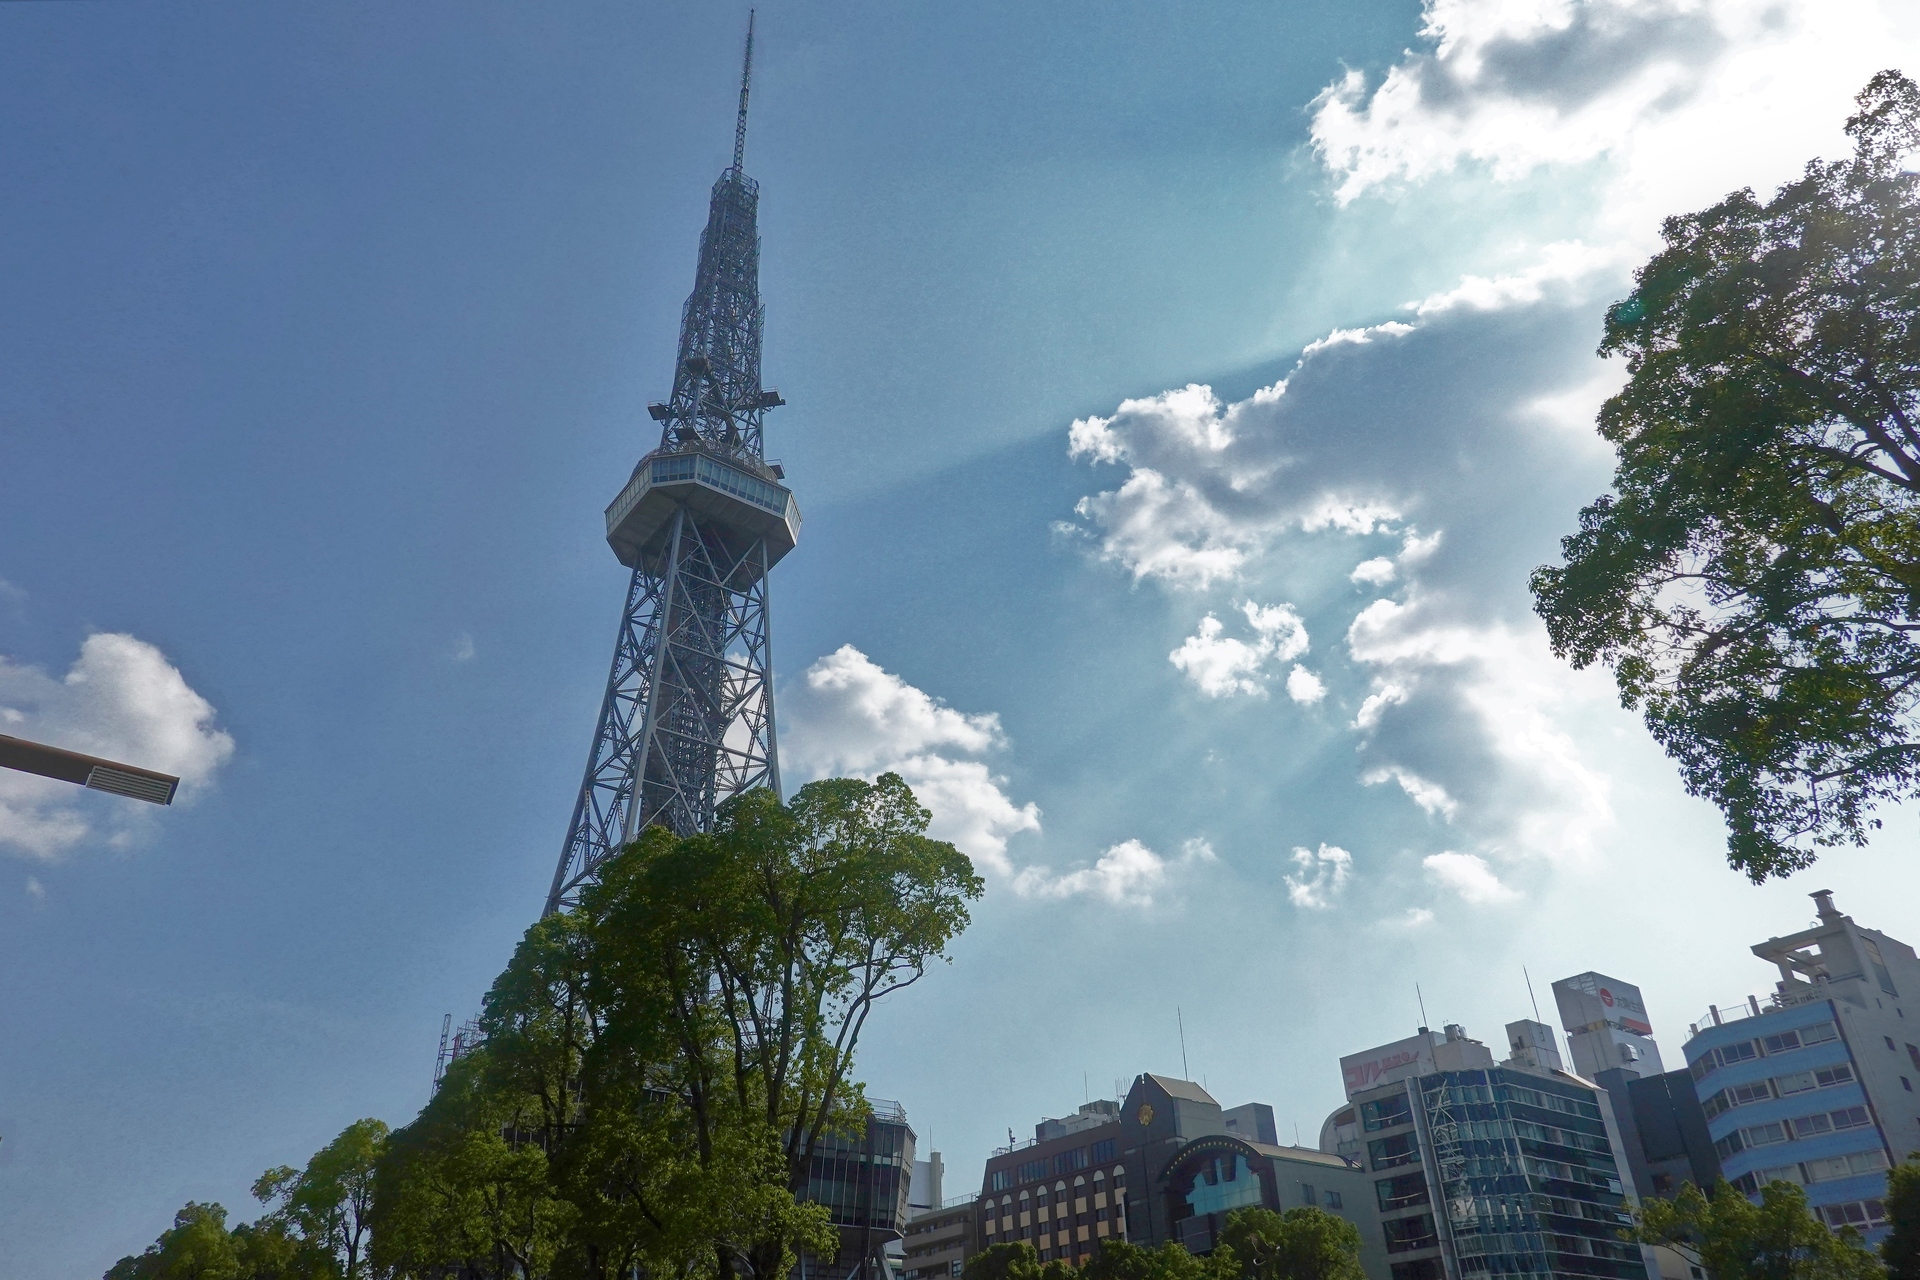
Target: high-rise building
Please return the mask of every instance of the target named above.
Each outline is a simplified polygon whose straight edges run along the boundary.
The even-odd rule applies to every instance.
[[[1608,1094],[1623,1138],[1623,1152],[1638,1194],[1670,1197],[1688,1182],[1709,1191],[1720,1175],[1701,1110],[1684,1071],[1666,1072],[1639,987],[1593,971],[1554,982],[1553,991],[1567,1036],[1574,1072],[1600,1085]]]
[[[1814,1211],[1831,1226],[1852,1225],[1874,1242],[1884,1237],[1886,1172],[1892,1161],[1920,1147],[1920,964],[1912,947],[1839,913],[1828,890],[1813,893],[1818,921],[1809,929],[1754,945],[1754,954],[1776,966],[1780,979],[1765,1003],[1753,996],[1733,1007],[1710,1006],[1682,1048],[1724,1177],[1751,1195],[1773,1179],[1801,1184]],[[1905,1005],[1915,1004],[1916,1018],[1905,1018]]]
[[[1635,1076],[1658,1075],[1665,1071],[1641,994],[1636,986],[1592,971],[1552,983],[1552,990],[1569,1043],[1572,1070],[1582,1077],[1597,1080],[1602,1072],[1619,1067]]]
[[[758,292],[757,184],[743,170],[752,51],[750,19],[732,162],[712,188],[708,222],[701,237],[694,289],[685,305],[670,397],[648,407],[661,432],[657,446],[643,457],[604,515],[607,540],[618,560],[632,571],[589,760],[545,907],[548,914],[573,905],[602,862],[654,823],[684,835],[710,829],[718,805],[732,795],[761,786],[780,792],[772,687],[768,574],[797,540],[801,515],[780,466],[763,455],[764,413],[785,402],[761,381],[763,311]]]
[[[888,1255],[898,1256],[909,1217],[910,1180],[914,1161],[915,1136],[901,1103],[870,1098],[871,1114],[860,1136],[824,1134],[815,1147],[801,1200],[826,1206],[841,1240],[837,1258],[809,1259],[806,1271],[811,1276],[828,1266],[835,1280],[885,1280]]]
[[[1539,1023],[1509,1026],[1515,1056],[1497,1064],[1491,1051],[1453,1024],[1438,1034],[1424,1028],[1415,1036],[1341,1059],[1348,1100],[1322,1128],[1321,1149],[1362,1159],[1391,1280],[1463,1280],[1484,1276],[1645,1278],[1650,1270],[1643,1250],[1620,1241],[1619,1230],[1631,1222],[1629,1185],[1622,1173],[1622,1142],[1607,1094],[1586,1080],[1547,1064],[1558,1052],[1540,1042]]]

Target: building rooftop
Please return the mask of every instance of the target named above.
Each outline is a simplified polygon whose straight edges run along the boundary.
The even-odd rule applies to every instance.
[[[1201,1085],[1192,1081],[1146,1073],[1146,1078],[1152,1080],[1171,1097],[1218,1106],[1217,1102]]]

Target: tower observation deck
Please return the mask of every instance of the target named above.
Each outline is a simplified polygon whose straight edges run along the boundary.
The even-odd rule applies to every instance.
[[[685,835],[710,829],[721,800],[762,785],[780,791],[771,678],[768,572],[796,543],[802,517],[778,465],[765,461],[763,415],[785,401],[760,381],[763,310],[758,291],[757,185],[742,169],[754,38],[750,17],[732,162],[714,185],[692,293],[685,304],[670,398],[648,408],[661,430],[658,446],[642,458],[605,513],[608,546],[632,573],[589,759],[545,909],[548,914],[573,905],[601,862],[653,823]]]

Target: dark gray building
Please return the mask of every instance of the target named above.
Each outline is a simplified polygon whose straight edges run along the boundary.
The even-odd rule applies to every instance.
[[[802,1258],[798,1274],[810,1278],[831,1275],[836,1280],[852,1277],[874,1280],[887,1276],[883,1255],[897,1252],[907,1224],[911,1172],[916,1138],[901,1103],[870,1098],[872,1113],[860,1137],[824,1135],[815,1148],[803,1200],[826,1205],[842,1242],[836,1259]]]

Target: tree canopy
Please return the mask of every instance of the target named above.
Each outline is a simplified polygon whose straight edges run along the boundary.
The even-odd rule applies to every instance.
[[[1766,202],[1743,189],[1707,210],[1666,220],[1663,250],[1637,272],[1635,292],[1608,310],[1601,354],[1625,357],[1629,381],[1600,411],[1599,430],[1618,452],[1612,491],[1581,511],[1578,531],[1562,541],[1565,564],[1536,569],[1532,588],[1555,651],[1579,667],[1602,661],[1680,770],[1687,789],[1718,804],[1729,826],[1729,862],[1757,882],[1807,866],[1821,847],[1864,844],[1879,823],[1876,807],[1919,792],[1920,614],[1920,176],[1905,167],[1920,144],[1920,87],[1891,70],[1873,77],[1846,126],[1855,148],[1848,160],[1814,163]]]
[[[531,928],[484,1003],[482,1048],[459,1060],[419,1119],[394,1135],[374,1183],[373,1258],[396,1275],[617,1277],[641,1267],[653,1275],[784,1280],[800,1252],[831,1258],[839,1245],[824,1208],[803,1201],[815,1149],[827,1134],[858,1135],[870,1114],[852,1065],[875,1002],[916,982],[963,928],[983,885],[963,854],[925,835],[930,816],[896,774],[870,782],[840,778],[807,785],[787,805],[761,790],[728,801],[711,832],[683,838],[656,827],[604,863],[577,911],[551,916]]]
[[[975,1255],[966,1265],[962,1280],[1367,1280],[1359,1260],[1360,1234],[1352,1223],[1317,1208],[1303,1206],[1281,1212],[1251,1206],[1229,1212],[1217,1246],[1205,1256],[1196,1256],[1176,1242],[1149,1248],[1119,1238],[1102,1241],[1089,1261],[1079,1268],[1059,1258],[1042,1264],[1032,1245],[1024,1243],[997,1244]]]
[[[285,1166],[264,1172],[253,1188],[254,1196],[270,1209],[255,1222],[227,1228],[228,1211],[221,1205],[189,1202],[175,1217],[174,1225],[143,1253],[123,1258],[106,1273],[106,1280],[358,1280],[369,1275],[363,1248],[368,1232],[372,1173],[387,1140],[387,1127],[377,1119],[356,1120],[298,1171]]]
[[[1690,1183],[1673,1200],[1643,1200],[1634,1236],[1644,1243],[1673,1247],[1717,1280],[1882,1280],[1884,1273],[1880,1261],[1851,1226],[1832,1231],[1809,1212],[1804,1192],[1798,1185],[1777,1180],[1764,1185],[1757,1204],[1723,1180],[1709,1199]]]
[[[1890,1280],[1920,1280],[1920,1153],[1913,1153],[1889,1172],[1885,1204],[1890,1230],[1881,1247],[1881,1255]]]

